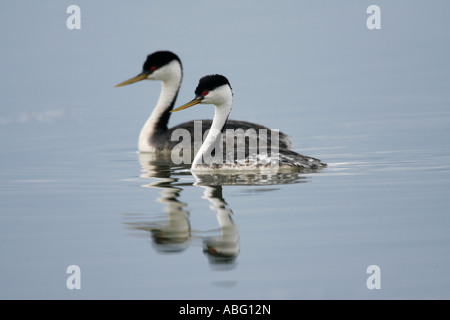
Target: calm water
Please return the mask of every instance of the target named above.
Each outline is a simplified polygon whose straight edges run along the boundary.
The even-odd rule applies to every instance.
[[[382,13],[382,30],[367,30],[367,4],[316,2],[301,4],[286,1],[287,11],[270,3],[222,5],[200,2],[192,7],[161,2],[131,6],[81,2],[82,30],[68,30],[65,25],[67,4],[51,2],[41,5],[29,2],[27,11],[15,4],[1,5],[2,60],[9,62],[2,65],[0,124],[0,299],[439,299],[450,299],[450,130],[449,23],[445,15],[450,8],[444,0],[426,6],[420,2],[378,2]],[[295,150],[325,160],[330,167],[315,173],[267,176],[236,176],[194,177],[186,168],[174,167],[162,159],[136,153],[137,134],[156,101],[161,86],[153,81],[122,88],[112,86],[139,73],[146,54],[159,49],[171,49],[182,57],[185,75],[177,106],[191,99],[199,77],[212,72],[224,73],[230,79],[235,99],[231,118],[254,121],[289,133]],[[171,125],[190,119],[212,116],[212,107],[173,114]],[[69,265],[80,266],[81,289],[68,290],[66,283]],[[381,289],[367,289],[368,266],[379,266]],[[170,11],[177,19],[168,27],[160,29]],[[219,18],[204,14],[218,10],[224,13]]]

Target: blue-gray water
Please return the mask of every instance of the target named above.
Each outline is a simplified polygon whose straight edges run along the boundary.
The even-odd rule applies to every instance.
[[[0,4],[1,37],[0,180],[0,299],[391,299],[450,299],[450,69],[449,4],[445,1],[305,1],[260,1],[194,2],[144,1],[118,4],[105,1],[51,1],[41,2],[23,1]],[[202,185],[187,171],[161,164],[136,152],[138,132],[157,100],[160,83],[145,81],[119,89],[114,85],[139,73],[147,54],[164,48],[178,53],[184,65],[184,79],[176,105],[191,100],[199,77],[211,73],[223,73],[230,80],[235,97],[231,118],[257,122],[289,133],[295,150],[326,161],[330,166],[319,172],[279,178],[276,184],[266,177],[252,177],[252,183]],[[203,244],[220,239],[222,226],[232,258],[218,259],[203,252]],[[170,124],[213,115],[213,109],[203,106],[173,114]],[[73,3],[81,8],[81,30],[68,30],[66,8]],[[381,30],[368,30],[366,8],[373,3],[381,8]],[[81,289],[69,290],[66,284],[70,264],[80,266]],[[367,289],[368,266],[379,266],[381,289]]]

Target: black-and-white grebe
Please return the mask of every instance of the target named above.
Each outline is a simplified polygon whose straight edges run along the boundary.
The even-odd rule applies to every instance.
[[[162,86],[159,98],[156,105],[151,114],[140,131],[138,143],[138,150],[141,152],[171,151],[179,142],[171,139],[173,132],[178,129],[186,129],[194,136],[195,121],[184,122],[169,129],[168,124],[171,113],[170,112],[173,108],[181,85],[183,74],[182,64],[180,58],[172,52],[168,51],[158,51],[149,55],[143,65],[143,71],[138,75],[115,86],[118,87],[134,83],[143,80],[158,80],[162,82]],[[271,138],[270,129],[261,125],[249,122],[236,120],[228,120],[225,125],[224,129],[243,129],[241,130],[253,129],[257,130],[264,129],[268,129],[267,140],[267,144],[271,145]],[[279,134],[279,146],[282,148],[290,148],[291,144],[287,135],[281,132]],[[202,138],[204,134],[211,126],[212,120],[196,120],[201,122]]]
[[[191,171],[224,170],[254,170],[270,168],[275,168],[279,171],[290,170],[319,169],[327,166],[321,160],[307,156],[302,155],[290,150],[280,147],[276,150],[271,150],[270,157],[268,153],[261,154],[258,150],[247,150],[239,155],[239,150],[234,144],[230,151],[222,147],[219,157],[217,157],[218,143],[222,137],[222,134],[232,107],[232,90],[228,79],[224,76],[215,74],[206,76],[200,79],[197,87],[195,91],[195,99],[170,112],[182,110],[197,104],[213,104],[216,108],[209,132],[194,159],[191,166]]]

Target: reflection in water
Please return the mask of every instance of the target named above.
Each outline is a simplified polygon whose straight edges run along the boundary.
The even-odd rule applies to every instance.
[[[229,264],[234,264],[239,251],[239,236],[237,228],[231,217],[232,211],[226,207],[227,205],[222,195],[222,186],[203,186],[204,190],[203,198],[208,200],[211,205],[211,209],[217,212],[216,216],[220,227],[220,236],[214,236],[203,238],[203,251],[208,257],[210,264],[214,265]]]
[[[218,173],[194,174],[195,182],[179,182],[183,176],[193,176],[188,167],[180,166],[174,166],[170,158],[170,154],[139,154],[139,159],[142,169],[141,178],[151,179],[150,183],[143,185],[143,187],[156,188],[160,190],[160,195],[156,200],[165,205],[164,209],[165,213],[163,218],[158,219],[153,218],[149,220],[148,215],[144,221],[137,221],[145,215],[137,215],[129,214],[125,215],[126,225],[136,230],[146,231],[150,233],[153,246],[157,252],[164,253],[182,252],[191,245],[201,244],[204,253],[208,259],[211,267],[215,269],[230,269],[235,267],[240,249],[238,229],[232,218],[232,211],[228,206],[222,194],[222,185],[244,185],[253,186],[270,185],[305,182],[305,178],[296,173],[263,174],[259,173],[236,173],[222,174]],[[189,219],[189,212],[185,209],[187,204],[179,200],[180,194],[184,187],[197,186],[204,189],[202,198],[209,201],[211,209],[216,212],[219,229],[210,230],[194,231],[191,227]],[[203,236],[206,232],[209,236]]]
[[[142,187],[156,188],[160,190],[160,196],[156,201],[165,204],[164,210],[166,214],[159,220],[148,222],[127,222],[126,224],[137,230],[142,230],[150,232],[153,246],[160,253],[178,252],[183,251],[188,247],[191,237],[191,230],[189,220],[189,212],[184,209],[187,205],[178,200],[182,188],[177,185],[179,178],[171,177],[171,167],[167,158],[168,154],[141,154],[139,158],[142,169],[141,178],[157,178]],[[128,215],[128,219],[136,219],[136,216]]]

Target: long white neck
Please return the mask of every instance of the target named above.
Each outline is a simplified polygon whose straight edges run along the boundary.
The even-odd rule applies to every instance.
[[[195,170],[195,167],[199,165],[204,163],[204,155],[210,155],[213,148],[218,145],[218,139],[222,139],[222,130],[228,118],[230,111],[231,111],[232,101],[231,97],[225,100],[221,103],[215,105],[215,112],[211,127],[202,145],[196,155],[193,161],[191,168]]]
[[[171,67],[175,70],[172,70],[171,75],[162,80],[162,85],[160,95],[157,103],[151,114],[145,123],[140,132],[138,143],[138,148],[140,152],[154,152],[157,146],[152,145],[152,138],[155,134],[167,132],[167,126],[170,115],[169,111],[173,108],[179,89],[181,85],[182,75],[181,67],[177,66]]]

